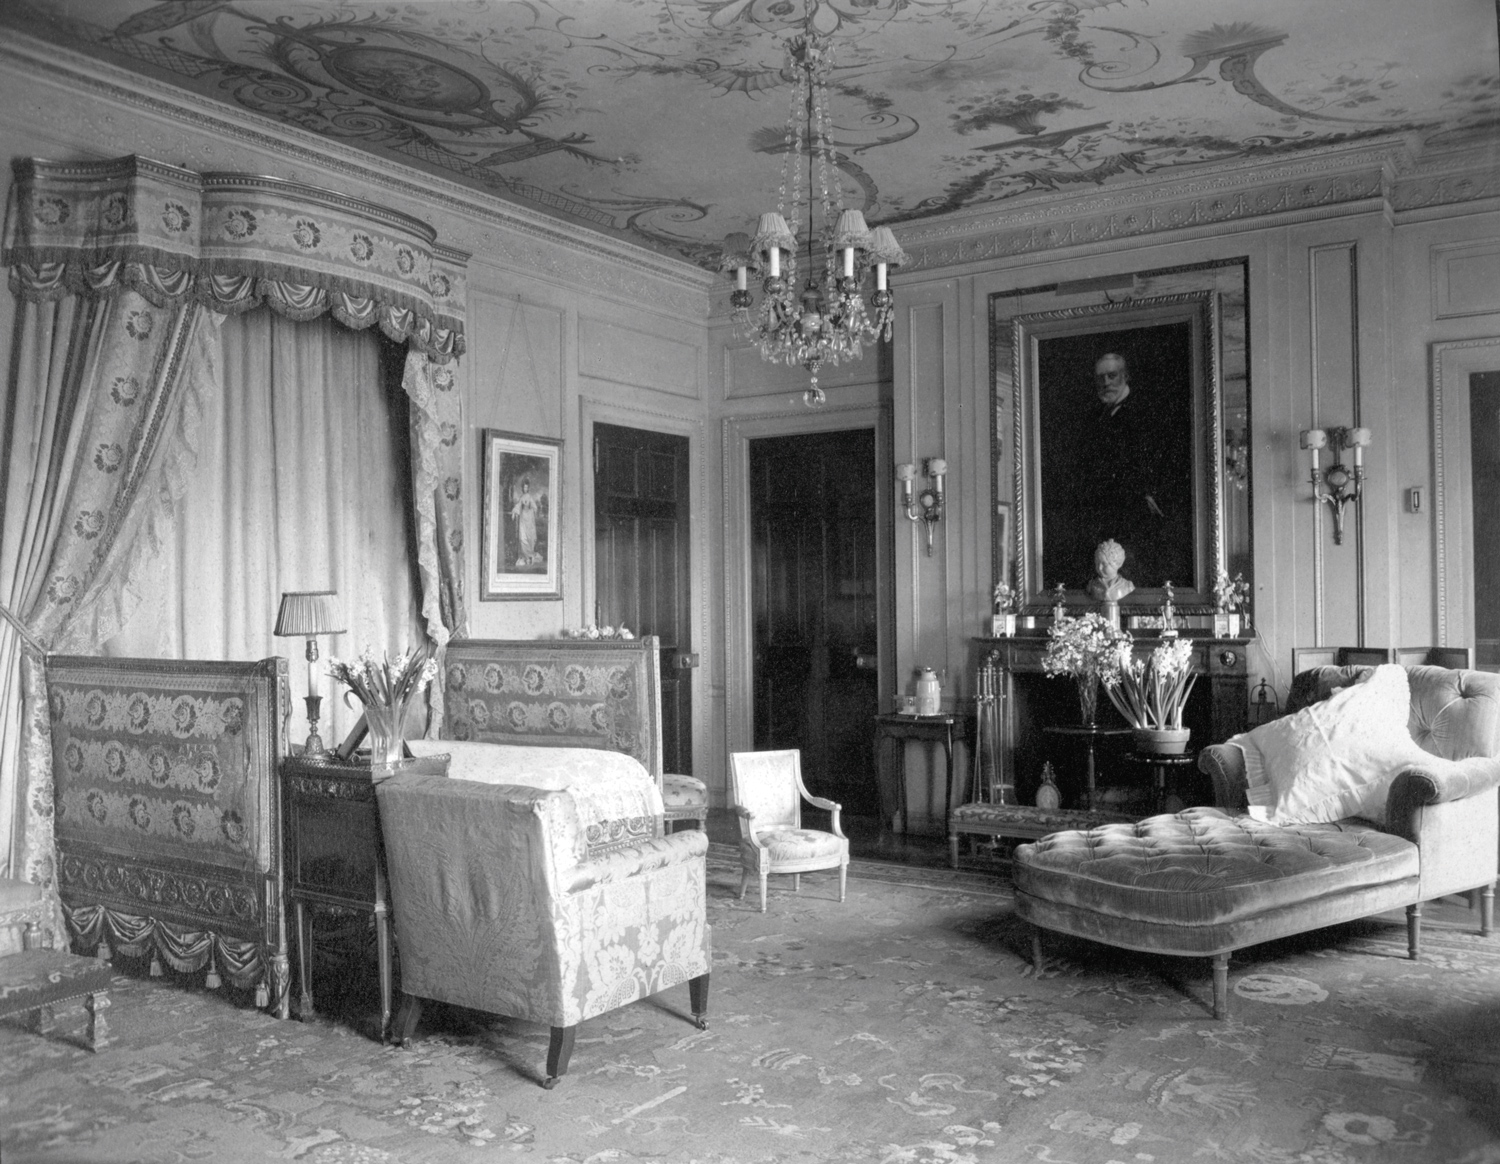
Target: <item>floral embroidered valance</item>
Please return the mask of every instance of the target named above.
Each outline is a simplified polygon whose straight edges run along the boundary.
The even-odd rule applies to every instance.
[[[438,245],[434,228],[416,218],[329,191],[272,178],[230,173],[201,174],[134,155],[100,162],[62,163],[31,159],[16,160],[0,260],[9,267],[12,292],[28,299],[53,299],[69,294],[108,294],[128,286],[159,307],[190,295],[220,313],[238,312],[264,303],[289,318],[308,319],[329,312],[350,328],[378,325],[392,338],[409,343],[440,363],[464,352],[463,328],[467,253]]]

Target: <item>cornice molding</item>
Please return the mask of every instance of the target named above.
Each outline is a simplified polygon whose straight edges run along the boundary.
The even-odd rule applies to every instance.
[[[572,227],[516,204],[281,123],[230,107],[19,33],[11,33],[0,46],[0,67],[11,69],[31,83],[50,85],[82,97],[141,111],[176,126],[285,159],[289,165],[308,167],[313,173],[283,175],[290,180],[327,186],[328,176],[339,176],[397,197],[405,204],[398,209],[425,217],[438,210],[452,219],[441,232],[444,244],[473,252],[480,259],[519,267],[542,277],[693,318],[705,318],[712,274],[689,263],[640,248],[582,226]],[[42,103],[43,128],[53,129],[62,140],[86,140],[104,119],[71,117],[65,106]],[[205,169],[226,168],[222,159],[193,164]],[[39,127],[36,117],[28,117],[23,124],[33,132]],[[212,155],[212,148],[192,152]]]

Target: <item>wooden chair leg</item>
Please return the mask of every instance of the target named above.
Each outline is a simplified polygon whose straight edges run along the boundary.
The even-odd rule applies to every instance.
[[[739,893],[739,899],[743,901],[748,884],[749,873],[747,868],[742,867],[742,872],[741,883]]]
[[[1228,971],[1230,954],[1226,952],[1212,956],[1213,991],[1213,1015],[1216,1020],[1226,1020],[1228,1016]]]
[[[708,999],[710,979],[710,975],[706,973],[689,980],[690,1002],[694,1025],[700,1030],[705,1030],[707,1026],[706,1017],[708,1010]]]
[[[419,998],[403,991],[400,1005],[391,1029],[390,1038],[393,1043],[404,1048],[409,1046],[420,1016],[422,1004]]]
[[[106,991],[97,991],[86,996],[85,1007],[87,1013],[86,1038],[91,1051],[96,1052],[110,1043],[107,1021],[103,1013],[111,1004]]]
[[[762,913],[767,912],[767,885],[768,875],[764,870],[759,874],[760,884],[760,909]]]
[[[569,1061],[575,1044],[577,1029],[577,1024],[566,1027],[551,1026],[546,1068],[547,1075],[543,1082],[543,1087],[549,1090],[555,1087],[560,1077],[566,1073]]]
[[[949,844],[950,866],[954,870],[958,869],[959,865],[960,836],[958,832],[954,831],[949,833]]]
[[[794,873],[793,878],[794,893],[800,894],[800,874]]]
[[[839,866],[839,900],[841,904],[845,902],[846,898],[847,866],[847,862]]]
[[[1480,889],[1480,930],[1481,936],[1489,937],[1493,929],[1495,888],[1493,883]]]
[[[51,1005],[43,1005],[35,1008],[29,1014],[25,1025],[34,1033],[42,1035],[50,1033],[55,1028],[55,1015]]]
[[[1408,906],[1406,911],[1408,936],[1408,955],[1411,960],[1417,960],[1420,955],[1420,930],[1423,904],[1419,902]]]

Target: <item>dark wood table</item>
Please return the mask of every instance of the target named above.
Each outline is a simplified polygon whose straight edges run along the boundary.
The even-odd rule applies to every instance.
[[[902,833],[909,827],[905,769],[905,744],[909,741],[926,742],[930,754],[932,745],[940,744],[944,747],[946,782],[943,820],[945,829],[952,807],[955,732],[961,731],[966,717],[955,713],[922,716],[886,712],[876,716],[876,749],[881,798],[882,829],[888,827],[894,816],[899,816]],[[902,762],[899,766],[895,763],[894,754],[900,754]]]
[[[300,983],[299,1016],[305,1020],[315,1013],[312,985],[313,936],[312,913],[317,906],[374,914],[380,995],[380,1039],[388,1037],[392,1011],[392,926],[383,847],[369,755],[364,753],[341,763],[329,752],[316,762],[294,755],[285,759],[280,766],[280,796],[283,827],[284,892],[293,921]],[[446,756],[403,762],[401,769],[446,774]]]
[[[1097,791],[1097,749],[1101,740],[1132,735],[1132,728],[1103,728],[1092,725],[1048,725],[1043,728],[1045,735],[1081,741],[1085,757],[1085,789],[1083,809],[1090,812],[1096,809]]]

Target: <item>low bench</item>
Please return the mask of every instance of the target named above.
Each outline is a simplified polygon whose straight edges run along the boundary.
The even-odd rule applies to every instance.
[[[82,998],[87,1015],[85,1040],[90,1050],[97,1051],[109,1043],[107,1025],[103,1012],[110,1004],[107,994],[114,973],[109,964],[95,959],[47,949],[23,951],[0,958],[0,1019],[26,1014],[29,1029],[44,1034],[53,1029],[55,1008]]]

